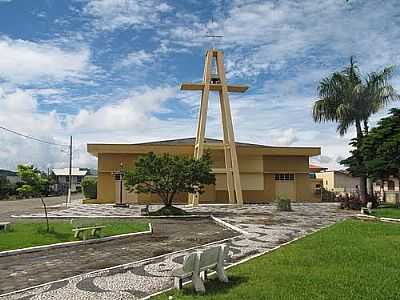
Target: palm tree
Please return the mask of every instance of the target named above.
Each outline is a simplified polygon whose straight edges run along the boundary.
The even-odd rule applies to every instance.
[[[383,108],[391,101],[400,99],[394,88],[390,85],[389,81],[394,71],[394,66],[385,67],[381,72],[371,72],[364,80],[359,71],[358,66],[354,63],[353,56],[350,59],[350,65],[340,72],[336,72],[329,76],[321,80],[319,87],[319,99],[314,103],[313,110],[313,117],[315,122],[334,122],[338,123],[337,130],[342,137],[347,132],[350,127],[355,126],[356,132],[357,147],[358,147],[364,135],[368,133],[368,121],[371,115],[377,112]],[[366,175],[362,175],[360,185],[361,200],[365,202],[366,196]]]

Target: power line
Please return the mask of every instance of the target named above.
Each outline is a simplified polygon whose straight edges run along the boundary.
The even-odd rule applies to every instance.
[[[69,145],[60,144],[47,141],[37,138],[27,135],[23,134],[5,127],[1,126],[0,125],[0,129],[2,129],[6,131],[23,137],[43,143],[51,145],[65,147],[69,147]]]

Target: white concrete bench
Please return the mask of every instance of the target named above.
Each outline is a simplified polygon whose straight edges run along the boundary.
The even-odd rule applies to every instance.
[[[102,229],[106,227],[107,226],[92,226],[90,227],[85,227],[72,229],[73,233],[74,231],[74,236],[75,238],[79,238],[80,233],[82,233],[83,240],[86,240],[87,236],[87,235],[90,231],[90,235],[93,237],[95,236],[97,232],[100,233]]]
[[[7,231],[7,228],[10,223],[11,222],[0,222],[0,230]]]
[[[224,263],[225,259],[228,255],[229,249],[229,245],[223,244],[224,245],[209,248],[198,252],[192,253],[185,257],[183,266],[174,270],[172,274],[174,277],[174,284],[175,288],[180,289],[182,288],[182,281],[183,279],[191,276],[193,285],[196,292],[205,293],[205,288],[203,280],[207,280],[207,272],[211,270],[215,270],[220,281],[225,282],[229,282],[224,270]]]
[[[366,214],[371,215],[372,211],[372,202],[368,202],[367,205],[367,207],[361,207],[361,214]]]

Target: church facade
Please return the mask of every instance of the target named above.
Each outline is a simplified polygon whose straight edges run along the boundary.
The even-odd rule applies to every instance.
[[[320,154],[320,147],[278,147],[236,142],[236,146],[243,199],[243,204],[258,203],[271,203],[279,197],[286,197],[298,202],[320,202],[320,196],[318,192],[319,181],[309,177],[309,158]],[[120,171],[122,163],[123,168],[133,168],[137,158],[150,152],[158,154],[167,153],[179,155],[193,156],[195,142],[195,138],[171,140],[133,144],[88,144],[87,148],[89,153],[97,157],[98,161],[98,194],[97,199],[99,203],[116,203],[122,198],[123,203],[142,204],[161,204],[160,199],[155,195],[136,194],[127,192],[119,180],[114,175]],[[216,184],[207,186],[204,194],[200,195],[199,204],[224,203],[229,203],[226,174],[224,170],[225,164],[223,148],[218,149],[218,144],[222,145],[222,141],[214,139],[205,139],[204,147],[210,149],[213,162],[213,169],[216,176]],[[183,193],[176,196],[176,203],[188,203],[188,194]]]

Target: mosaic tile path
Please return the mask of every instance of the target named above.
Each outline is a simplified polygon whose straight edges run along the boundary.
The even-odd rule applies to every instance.
[[[293,204],[293,212],[276,212],[272,205],[247,205],[241,208],[233,208],[225,206],[204,206],[190,210],[196,213],[211,213],[224,221],[236,226],[248,233],[230,239],[231,249],[231,257],[228,264],[239,261],[244,258],[270,249],[320,228],[334,223],[350,216],[351,214],[337,209],[337,204]],[[134,262],[120,267],[91,273],[64,280],[10,295],[0,299],[135,299],[139,299],[156,292],[172,286],[173,281],[170,275],[172,270],[181,263],[187,251],[182,251],[178,253],[170,254],[140,262]]]
[[[114,207],[113,204],[77,204],[73,203],[69,208],[67,208],[55,211],[50,211],[48,214],[49,217],[76,217],[99,216],[104,216],[108,217],[123,216],[129,217],[130,216],[140,216],[140,210],[144,206],[131,206],[130,208],[118,207]],[[19,218],[26,218],[37,217],[41,218],[45,215],[41,212],[39,213],[28,214],[20,215],[15,215],[12,217]],[[160,207],[155,205],[154,205],[154,207]]]

